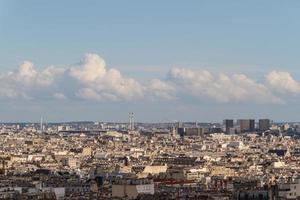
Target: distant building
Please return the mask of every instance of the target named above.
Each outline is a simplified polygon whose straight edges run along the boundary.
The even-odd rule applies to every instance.
[[[259,119],[259,130],[264,131],[269,129],[271,125],[270,124],[270,120],[268,119]]]
[[[241,133],[242,132],[253,131],[255,130],[255,120],[253,119],[240,119],[237,121],[240,128]]]
[[[180,137],[184,137],[185,133],[185,128],[177,128],[177,133]]]
[[[204,129],[202,128],[195,127],[193,128],[185,128],[185,135],[188,136],[203,136],[204,134]]]
[[[182,122],[179,122],[179,120],[176,124],[176,128],[183,128],[183,126]]]
[[[78,160],[74,158],[68,157],[66,157],[61,160],[63,165],[65,166],[69,166],[71,168],[76,168],[78,165]]]
[[[234,126],[234,122],[233,119],[225,119],[223,122],[223,123],[225,126],[225,132],[228,134],[230,134],[231,130]]]
[[[300,181],[298,177],[294,182],[290,183],[279,184],[278,187],[278,197],[281,199],[295,199],[299,198],[300,194]]]
[[[82,151],[82,156],[91,156],[92,154],[92,148],[90,147],[84,147]]]
[[[135,199],[141,194],[148,194],[153,195],[155,191],[154,188],[154,184],[146,181],[143,184],[143,180],[127,180],[129,181],[125,181],[118,183],[112,185],[112,197],[125,198],[131,199]]]

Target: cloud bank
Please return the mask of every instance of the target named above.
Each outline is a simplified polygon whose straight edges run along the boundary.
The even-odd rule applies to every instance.
[[[260,81],[252,79],[243,74],[235,74],[213,73],[206,70],[199,70],[183,68],[173,68],[169,70],[164,79],[154,78],[150,80],[138,81],[132,78],[125,76],[116,69],[107,67],[105,61],[99,56],[95,54],[86,54],[81,61],[76,64],[62,68],[53,66],[47,67],[42,70],[37,70],[31,61],[24,61],[16,70],[9,72],[0,74],[0,99],[33,99],[46,98],[58,100],[70,100],[74,98],[89,101],[98,101],[102,102],[113,101],[138,101],[142,100],[161,101],[177,101],[185,97],[189,97],[202,102],[230,103],[282,104],[291,96],[296,97],[300,94],[300,83],[295,80],[289,72],[273,71],[265,75],[265,79]]]
[[[135,80],[131,78],[127,78],[123,77],[119,71],[115,69],[107,69],[106,66],[105,61],[96,54],[87,54],[78,65],[79,66],[70,68],[70,72],[69,75],[78,81],[82,87],[76,92],[77,96],[86,99],[91,99],[103,101],[108,100],[114,100],[112,101],[121,100],[131,100],[143,97],[144,89],[142,85]]]

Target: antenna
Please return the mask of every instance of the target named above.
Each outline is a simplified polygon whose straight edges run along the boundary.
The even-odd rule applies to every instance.
[[[132,115],[131,118],[132,116],[131,123],[131,130],[134,130],[134,113],[132,111]]]
[[[129,113],[129,120],[128,129],[131,129],[131,113]]]

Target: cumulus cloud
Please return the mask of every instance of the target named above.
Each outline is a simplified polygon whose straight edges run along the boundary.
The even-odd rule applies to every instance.
[[[53,66],[48,67],[41,71],[37,71],[34,67],[33,63],[28,61],[24,61],[19,67],[19,69],[13,72],[8,73],[8,77],[4,77],[9,80],[12,80],[26,86],[48,86],[52,84],[58,76],[64,73],[64,69],[62,68],[57,68]]]
[[[131,100],[141,98],[144,96],[144,87],[140,83],[135,80],[131,78],[127,78],[123,77],[119,71],[115,69],[106,69],[106,65],[104,60],[95,54],[87,54],[81,62],[77,66],[70,68],[70,75],[78,81],[83,87],[77,91],[77,96],[87,99],[102,100]]]
[[[87,101],[91,100],[100,101],[122,101],[145,100],[149,99],[154,100],[180,101],[184,96],[191,97],[197,101],[204,102],[229,103],[234,102],[241,103],[283,103],[287,97],[292,94],[300,94],[300,84],[287,72],[273,71],[266,75],[264,80],[255,80],[248,77],[244,74],[235,74],[213,73],[206,70],[199,70],[183,68],[171,68],[164,79],[154,78],[150,80],[138,81],[132,78],[124,76],[119,70],[107,67],[104,59],[95,54],[86,54],[79,63],[63,68],[52,66],[39,70],[29,61],[23,62],[16,70],[6,73],[0,74],[0,98],[23,98],[28,99],[43,98],[51,98],[57,100],[61,100],[77,98],[83,99]]]
[[[147,93],[152,97],[161,99],[165,100],[169,100],[177,98],[175,96],[176,90],[172,84],[172,83],[158,79],[151,79],[147,87]]]
[[[24,61],[17,70],[6,73],[0,76],[0,82],[1,86],[0,97],[12,98],[19,97],[30,99],[32,98],[31,95],[33,91],[41,90],[49,87],[55,83],[56,79],[64,73],[64,69],[60,68],[52,67],[54,66],[47,67],[43,70],[40,71],[36,70],[32,62],[28,61]]]
[[[245,102],[266,103],[270,102],[277,103],[281,103],[282,101],[279,97],[275,96],[266,86],[255,81],[242,74],[232,74],[234,75],[219,74],[215,75],[205,70],[194,70],[183,68],[174,68],[170,70],[168,77],[184,95],[185,93],[201,99],[206,99],[215,101],[223,103],[232,102]]]
[[[279,93],[281,93],[288,94],[286,93],[300,94],[300,84],[296,81],[293,78],[288,72],[277,71],[273,71],[266,75],[266,84],[273,90]]]

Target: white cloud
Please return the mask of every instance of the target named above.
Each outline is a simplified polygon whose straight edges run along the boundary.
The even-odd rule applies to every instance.
[[[80,97],[80,98],[88,100],[105,101],[117,101],[119,100],[118,97],[110,93],[98,93],[92,89],[90,88],[81,88],[76,92],[76,96]]]
[[[35,79],[38,73],[37,72],[34,68],[33,63],[29,61],[24,61],[19,67],[19,69],[15,72],[10,72],[9,75],[10,77],[18,82],[22,83],[23,84],[31,84]]]
[[[171,83],[157,79],[151,79],[147,87],[147,89],[148,95],[149,95],[154,98],[157,98],[167,100],[175,99],[175,96],[176,90],[172,85]]]
[[[86,54],[79,64],[78,63],[79,67],[74,67],[70,69],[70,74],[77,79],[84,83],[89,84],[95,82],[99,79],[105,77],[106,73],[107,73],[105,68],[106,64],[104,60],[97,55],[95,54]]]
[[[286,93],[300,94],[300,84],[296,81],[293,78],[288,72],[277,71],[273,71],[266,75],[266,83],[270,88],[279,93],[288,94]]]
[[[26,86],[33,86],[31,85],[38,86],[48,86],[52,84],[58,76],[63,74],[65,69],[61,68],[57,68],[53,66],[48,67],[41,71],[37,71],[34,67],[33,63],[29,62],[30,61],[25,61],[20,65],[18,70],[13,72],[9,72],[7,77],[6,78],[14,81]]]
[[[86,99],[90,98],[95,100],[131,100],[141,98],[144,96],[144,87],[140,83],[135,80],[131,78],[127,78],[123,77],[119,71],[115,69],[106,69],[105,61],[96,54],[87,54],[78,66],[72,67],[70,70],[70,76],[76,79],[82,86],[77,93],[77,95]]]
[[[280,103],[283,101],[273,94],[269,90],[266,86],[255,81],[242,74],[236,74],[232,75],[220,74],[215,75],[205,70],[194,70],[183,68],[172,68],[169,73],[169,80],[173,82],[183,95],[186,94],[191,95],[200,99],[204,99],[211,100],[224,103],[231,102],[243,102],[266,103],[272,102],[275,103]]]
[[[212,73],[206,70],[198,70],[183,68],[174,68],[170,70],[165,79],[160,79],[154,78],[148,81],[139,82],[132,78],[124,76],[117,69],[107,68],[104,60],[96,54],[86,54],[78,64],[69,67],[61,68],[51,66],[37,71],[32,62],[26,61],[20,65],[17,70],[6,73],[0,74],[0,98],[23,98],[27,99],[42,98],[49,98],[61,100],[66,99],[78,98],[86,100],[105,101],[111,101],[154,100],[168,100],[166,101],[180,100],[186,96],[195,98],[195,101],[223,103],[239,102],[254,103],[283,103],[286,97],[292,94],[300,94],[300,84],[287,72],[273,71],[266,75],[265,80],[258,81],[250,78],[243,74],[234,74]]]
[[[32,92],[33,92],[47,88],[54,84],[58,77],[63,75],[65,70],[61,68],[57,68],[52,66],[48,67],[41,71],[36,70],[32,62],[26,61],[21,64],[17,70],[9,72],[5,74],[0,75],[0,82],[1,86],[0,97],[14,98],[20,97],[28,99],[31,99]]]

